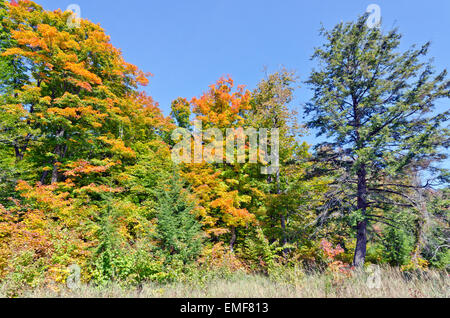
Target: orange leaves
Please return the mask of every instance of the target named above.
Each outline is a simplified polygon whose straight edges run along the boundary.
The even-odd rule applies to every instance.
[[[202,121],[205,126],[214,126],[220,128],[229,128],[232,126],[239,126],[243,124],[243,118],[240,114],[244,111],[250,109],[250,102],[251,96],[249,91],[245,91],[243,86],[238,86],[236,91],[232,93],[234,82],[229,76],[228,78],[222,78],[214,85],[210,85],[210,90],[199,98],[194,98],[190,101],[193,107],[193,112],[197,115],[197,119]]]
[[[47,24],[40,24],[36,27],[40,35],[40,39],[39,39],[42,44],[41,47],[44,50],[49,51],[49,47],[52,47],[58,39],[59,35],[59,34],[58,30],[54,27]],[[25,43],[20,43],[20,39],[19,41],[20,44],[27,44]]]
[[[44,40],[45,39],[40,38],[38,34],[35,32],[31,30],[20,30],[18,31],[13,31],[12,36],[13,34],[13,38],[17,40],[18,44],[28,46],[33,49],[34,48],[39,48],[46,51],[50,51],[47,45]]]
[[[83,62],[79,63],[75,63],[67,62],[65,65],[64,69],[72,72],[75,74],[80,76],[88,81],[89,83],[98,85],[102,84],[102,80],[96,75],[85,68],[85,63]]]
[[[332,244],[328,241],[324,239],[321,242],[321,249],[322,249],[329,260],[334,260],[335,257],[343,253],[344,253],[344,251],[339,245],[335,248],[333,248]]]
[[[13,38],[17,40],[18,44],[34,49],[38,48],[48,53],[53,52],[58,49],[67,50],[80,50],[80,46],[77,41],[74,40],[69,33],[65,32],[61,32],[56,28],[47,24],[38,24],[36,32],[32,29],[27,29],[22,25],[19,30],[13,31]]]
[[[93,245],[81,228],[86,221],[85,209],[81,209],[74,198],[64,189],[70,187],[70,183],[63,183],[46,186],[39,184],[32,186],[26,182],[18,181],[17,189],[23,199],[14,201],[15,205],[7,210],[0,206],[0,275],[15,272],[14,263],[24,255],[30,255],[32,263],[38,263],[44,266],[41,275],[48,275],[57,267],[66,267],[72,263],[83,264],[89,255],[89,247]]]
[[[118,81],[122,81],[123,87],[130,86],[147,85],[149,74],[142,72],[135,66],[124,61],[120,51],[110,43],[110,37],[106,35],[102,28],[86,20],[82,20],[81,27],[72,29],[68,31],[65,27],[68,13],[59,11],[49,12],[35,5],[25,5],[22,1],[19,7],[9,14],[14,17],[10,22],[17,24],[10,26],[13,30],[13,38],[17,40],[18,46],[7,50],[3,55],[10,55],[26,57],[36,64],[40,64],[52,72],[52,79],[58,76],[63,80],[88,91],[92,91],[92,85],[101,85],[104,79],[114,75]],[[41,74],[43,78],[47,77],[45,72]]]
[[[222,171],[217,170],[215,171],[212,167],[206,164],[188,165],[188,172],[183,174],[192,186],[195,196],[197,204],[197,211],[202,220],[208,234],[218,235],[227,234],[229,230],[223,231],[224,227],[223,224],[228,227],[246,226],[256,221],[255,215],[251,213],[246,209],[241,207],[242,203],[247,201],[248,197],[244,196],[236,190],[232,190],[230,182],[224,182],[221,178]]]
[[[175,125],[169,120],[171,119],[164,116],[159,108],[157,103],[154,102],[153,98],[142,92],[140,93],[130,94],[123,99],[118,101],[117,106],[111,106],[110,111],[111,115],[118,118],[122,127],[127,127],[127,130],[131,138],[135,140],[147,140],[155,138],[156,130],[168,132],[174,129]]]
[[[22,104],[5,104],[7,105],[2,105],[0,106],[0,110],[8,114],[12,115],[16,118],[18,119],[28,114],[28,112],[24,109]]]
[[[40,207],[51,211],[65,209],[70,207],[72,203],[72,199],[68,198],[69,194],[68,192],[55,193],[59,189],[59,185],[55,184],[50,185],[46,186],[38,184],[34,187],[30,186],[27,182],[23,181],[19,181],[17,185],[16,190],[20,192],[22,197],[30,200],[31,199],[37,203]]]
[[[38,55],[36,54],[38,53],[31,51],[27,51],[23,49],[15,47],[14,48],[10,48],[6,50],[2,54],[2,56],[22,56],[28,58],[32,58]]]
[[[343,249],[338,245],[337,247],[333,248],[332,244],[328,241],[325,239],[323,239],[320,245],[327,258],[328,268],[331,272],[336,273],[342,273],[347,275],[351,274],[349,270],[350,266],[339,260],[335,260],[337,259],[335,258],[344,253],[344,249]],[[339,279],[342,277],[335,276],[335,278]]]
[[[227,227],[247,226],[256,221],[256,217],[245,207],[250,205],[252,198],[244,194],[236,177],[240,172],[238,167],[224,166],[222,170],[211,164],[187,164],[184,168],[189,171],[184,174],[192,186],[198,202],[198,210],[208,234],[215,234],[220,235],[226,233],[222,230]],[[241,85],[236,87],[231,77],[219,79],[215,84],[210,86],[208,91],[198,98],[193,98],[189,104],[185,99],[179,98],[172,103],[172,115],[181,127],[186,128],[190,127],[189,118],[192,111],[196,115],[196,119],[202,122],[203,129],[214,127],[222,130],[244,126],[244,113],[250,109],[251,94]]]
[[[224,193],[217,199],[211,202],[211,208],[218,208],[222,211],[223,215],[223,219],[227,225],[232,226],[246,226],[256,220],[254,215],[250,213],[247,209],[237,208],[240,204],[241,199],[238,191],[229,191]]]
[[[63,174],[67,177],[81,177],[82,175],[97,174],[103,173],[105,172],[118,163],[113,162],[109,162],[102,166],[93,165],[89,162],[85,160],[81,159],[77,161],[69,164],[67,166],[70,170],[67,171]]]

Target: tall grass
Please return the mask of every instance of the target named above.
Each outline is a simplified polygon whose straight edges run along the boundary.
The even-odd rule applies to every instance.
[[[342,276],[329,273],[310,272],[306,274],[300,271],[288,270],[270,277],[259,275],[251,275],[239,272],[223,277],[212,275],[206,279],[192,279],[166,284],[149,283],[139,287],[126,288],[117,284],[112,284],[106,287],[100,288],[89,286],[81,286],[78,290],[72,291],[64,287],[29,290],[23,293],[22,297],[45,298],[138,298],[292,298],[377,298],[381,297],[386,298],[450,298],[450,278],[447,272],[428,271],[421,274],[406,274],[395,268],[386,267],[381,270],[381,284],[375,287],[368,283],[369,274],[362,272],[354,272],[350,275]]]

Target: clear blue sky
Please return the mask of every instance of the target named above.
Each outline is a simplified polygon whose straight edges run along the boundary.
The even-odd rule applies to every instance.
[[[366,11],[369,4],[378,4],[381,8],[384,30],[398,27],[404,35],[402,47],[406,48],[415,43],[420,44],[430,40],[433,44],[429,55],[435,58],[435,64],[438,70],[450,67],[450,0],[372,0],[366,1],[304,0],[176,0],[35,0],[46,9],[66,9],[69,4],[77,3],[81,8],[82,17],[101,24],[112,39],[113,44],[122,50],[126,59],[146,71],[154,74],[147,91],[160,105],[165,114],[170,113],[170,102],[179,96],[189,98],[199,95],[221,76],[230,74],[238,84],[244,84],[253,89],[263,76],[262,70],[265,65],[273,72],[281,65],[297,70],[301,79],[306,80],[312,66],[310,59],[314,47],[321,43],[318,31],[322,22],[328,29],[341,21],[350,21]],[[300,105],[308,100],[311,93],[304,87],[297,91],[295,104]],[[449,103],[439,105],[439,109],[449,108]],[[313,135],[306,138],[311,144],[315,141]]]

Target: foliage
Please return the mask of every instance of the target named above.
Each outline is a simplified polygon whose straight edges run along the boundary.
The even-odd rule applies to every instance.
[[[158,196],[158,209],[156,231],[155,237],[158,241],[161,249],[169,262],[180,260],[185,264],[196,259],[200,253],[202,238],[201,226],[193,214],[194,206],[189,200],[188,195],[182,184],[180,179],[174,176],[159,190]]]
[[[321,32],[327,38],[312,56],[321,66],[312,72],[308,82],[315,94],[305,108],[309,117],[304,124],[293,105],[299,81],[295,72],[282,68],[264,77],[253,90],[235,83],[230,76],[220,78],[197,97],[175,99],[169,118],[164,116],[157,102],[141,90],[149,83],[150,74],[127,62],[100,25],[81,18],[80,27],[74,28],[67,23],[71,12],[48,11],[32,1],[9,2],[0,0],[0,279],[3,295],[17,297],[32,289],[46,288],[64,293],[70,265],[81,267],[81,285],[94,285],[98,289],[140,287],[151,284],[181,283],[206,286],[216,280],[236,279],[262,273],[273,283],[302,289],[301,283],[313,275],[329,295],[360,278],[349,264],[361,265],[366,258],[369,263],[399,265],[409,272],[449,268],[449,190],[441,185],[448,181],[448,173],[439,166],[448,145],[447,113],[435,113],[434,103],[450,96],[446,70],[436,75],[430,62],[424,62],[430,44],[400,52],[400,34],[395,30],[385,33],[376,28],[368,30],[363,16],[353,23],[341,23],[331,30]],[[224,163],[212,162],[203,156],[196,162],[177,164],[170,159],[176,143],[171,137],[176,128],[185,128],[191,137],[192,150],[199,146],[197,136],[202,135],[201,147],[208,144],[225,145],[226,141],[207,134],[208,128],[216,128],[225,136],[229,130],[239,135],[241,129],[277,129],[279,133],[279,164],[270,175],[263,157],[278,146],[269,140],[266,151],[260,150],[257,162],[228,163],[225,153],[215,153]],[[313,149],[303,140],[308,127],[317,129],[328,139]],[[250,155],[250,137],[244,143],[246,157]]]
[[[407,235],[403,229],[400,228],[388,227],[383,237],[383,259],[391,265],[394,266],[400,266],[405,265],[410,260],[410,256],[412,252],[412,241],[411,237]]]
[[[410,199],[407,190],[424,187],[411,181],[411,174],[419,167],[438,177],[441,169],[435,165],[447,157],[444,148],[448,143],[448,129],[443,128],[450,112],[438,113],[434,112],[436,101],[450,97],[449,82],[446,69],[436,75],[431,63],[423,61],[429,50],[430,43],[403,52],[399,51],[401,36],[396,29],[385,33],[379,28],[369,28],[366,24],[366,16],[362,16],[356,22],[339,24],[329,31],[324,29],[320,32],[326,39],[325,43],[315,50],[313,57],[320,65],[319,69],[313,70],[308,82],[315,94],[306,107],[306,112],[309,116],[308,127],[318,129],[320,135],[327,136],[327,140],[317,146],[317,160],[329,163],[327,173],[335,178],[323,210],[324,217],[337,212],[346,217],[349,213],[359,213],[356,229],[357,242],[354,261],[355,265],[362,266],[366,258],[368,224],[383,221],[383,211],[393,206],[408,207],[418,205],[416,201]]]

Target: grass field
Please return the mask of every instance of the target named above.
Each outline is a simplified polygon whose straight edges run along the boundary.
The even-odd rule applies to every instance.
[[[161,284],[148,283],[140,287],[125,288],[115,284],[103,288],[83,286],[76,290],[70,290],[64,287],[51,289],[37,289],[24,292],[21,297],[46,298],[129,298],[252,298],[314,298],[318,297],[339,298],[430,298],[450,298],[450,279],[448,273],[444,272],[427,271],[423,274],[406,274],[395,268],[383,268],[380,272],[378,283],[366,272],[344,276],[314,273],[305,274],[301,272],[287,271],[275,277],[237,273],[223,277],[215,277],[161,285]]]

